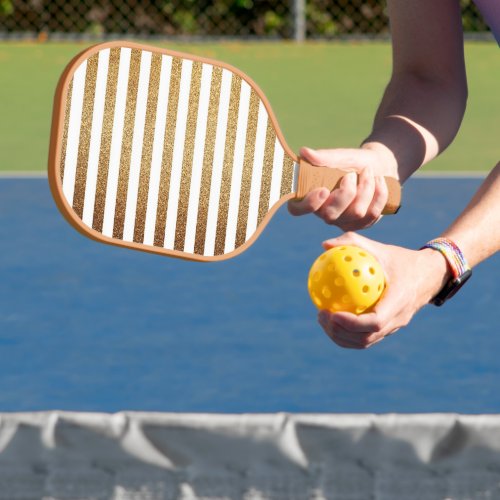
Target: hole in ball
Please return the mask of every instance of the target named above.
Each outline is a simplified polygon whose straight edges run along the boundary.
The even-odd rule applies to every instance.
[[[363,293],[368,293],[369,291],[369,286],[365,285],[362,289]]]
[[[352,275],[355,277],[359,277],[360,275],[360,271],[358,269],[354,269],[352,272]]]

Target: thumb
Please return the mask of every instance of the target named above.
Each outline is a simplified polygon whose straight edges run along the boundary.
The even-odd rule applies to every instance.
[[[354,232],[348,231],[337,237],[329,239],[323,242],[322,245],[326,250],[337,246],[348,245],[353,245],[358,246],[364,248],[369,251],[371,246],[372,241],[365,237]]]
[[[359,170],[359,169],[363,163],[363,152],[353,149],[335,148],[337,149],[319,149],[317,150],[306,147],[302,147],[299,152],[301,157],[315,166],[323,166],[353,170]]]

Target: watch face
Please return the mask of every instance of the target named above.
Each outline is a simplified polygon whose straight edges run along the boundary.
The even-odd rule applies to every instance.
[[[468,280],[472,274],[472,270],[468,269],[465,273],[458,277],[450,280],[436,296],[431,302],[437,306],[441,306],[446,301],[455,295],[460,289]]]

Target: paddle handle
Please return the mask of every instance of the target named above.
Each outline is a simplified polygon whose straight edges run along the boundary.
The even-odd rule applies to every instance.
[[[314,166],[303,159],[299,157],[299,166],[296,199],[303,199],[308,193],[317,188],[325,187],[332,191],[339,186],[341,179],[349,170],[319,166]],[[382,213],[386,215],[389,214],[395,214],[399,210],[401,203],[401,186],[398,180],[392,177],[384,177],[388,188],[388,199]]]

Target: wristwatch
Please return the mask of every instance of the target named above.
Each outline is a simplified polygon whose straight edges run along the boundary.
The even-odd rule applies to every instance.
[[[472,275],[472,271],[459,247],[451,240],[447,238],[438,238],[430,241],[424,245],[421,249],[428,248],[438,251],[444,256],[452,273],[452,277],[444,286],[441,290],[430,302],[439,307],[456,294]]]

